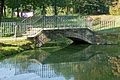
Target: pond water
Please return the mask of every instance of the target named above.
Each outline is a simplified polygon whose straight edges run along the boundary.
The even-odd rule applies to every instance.
[[[93,46],[85,45],[70,45],[64,48],[52,47],[51,47],[33,50],[30,50],[22,53],[14,57],[0,61],[0,80],[120,80],[120,46],[114,45],[91,45]]]

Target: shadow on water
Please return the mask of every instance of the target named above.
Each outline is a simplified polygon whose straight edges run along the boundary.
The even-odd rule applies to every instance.
[[[90,49],[90,46],[88,45],[78,45],[72,44],[64,48],[57,51],[51,53],[42,63],[56,63],[71,62],[77,62],[84,61],[90,59],[90,57],[94,56],[94,54],[89,54]],[[88,54],[86,54],[87,52]]]
[[[55,63],[70,62],[74,62],[87,61],[93,57],[99,54],[102,54],[107,56],[112,55],[119,55],[117,54],[119,51],[119,46],[117,45],[111,46],[113,45],[98,45],[100,46],[96,45],[77,45],[73,44],[71,45],[70,45],[64,48],[50,54],[42,63]]]
[[[120,46],[116,45],[80,45],[72,44],[64,48],[60,49],[57,50],[52,52],[47,52],[47,50],[49,51],[48,49],[45,51],[40,49],[32,50],[25,52],[24,52],[20,55],[18,55],[18,57],[21,56],[27,56],[28,60],[29,59],[37,60],[39,63],[44,64],[58,63],[73,62],[89,61],[89,59],[93,58],[95,56],[101,57],[99,55],[103,56],[107,56],[107,57],[111,56],[115,56],[120,57],[119,50],[120,52]],[[50,49],[51,51],[51,48]]]

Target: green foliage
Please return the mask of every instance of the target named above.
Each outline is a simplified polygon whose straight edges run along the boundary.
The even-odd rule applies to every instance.
[[[90,14],[88,15],[97,14],[108,14],[109,10],[109,6],[111,3],[111,1],[109,0],[5,0],[5,8],[6,6],[5,10],[11,9],[13,10],[11,10],[12,12],[11,11],[12,15],[14,11],[22,11],[26,10],[31,11],[31,8],[28,8],[28,5],[31,5],[35,13],[36,13],[36,9],[38,14],[38,10],[42,15],[46,15],[46,14],[49,10],[46,9],[52,7],[52,13],[53,11],[54,15],[58,15],[60,12],[62,8],[63,12],[66,12],[66,14],[72,13],[73,14]],[[4,10],[4,15],[5,13],[5,12]]]

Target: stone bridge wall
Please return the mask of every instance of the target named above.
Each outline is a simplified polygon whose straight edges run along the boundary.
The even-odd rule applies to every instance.
[[[92,44],[96,44],[96,40],[95,42],[96,38],[95,40],[96,36],[95,38],[95,33],[90,30],[86,28],[82,28],[80,29],[63,29],[49,30],[44,30],[40,33],[42,34],[38,34],[40,35],[36,36],[35,41],[36,39],[36,43],[39,47],[40,46],[43,44],[47,43],[47,42],[55,39],[61,36],[61,35],[65,37],[69,38],[75,42],[84,43]]]

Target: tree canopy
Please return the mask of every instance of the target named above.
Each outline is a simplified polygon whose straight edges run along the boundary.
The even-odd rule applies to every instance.
[[[112,0],[2,0],[0,1],[5,1],[3,8],[4,6],[4,12],[3,9],[1,9],[1,13],[3,10],[4,14],[4,16],[6,16],[6,12],[8,11],[6,11],[8,8],[11,9],[11,13],[13,17],[13,12],[17,11],[18,13],[24,10],[27,10],[27,5],[31,5],[35,13],[36,12],[40,12],[42,16],[43,15],[46,15],[49,10],[47,9],[51,9],[51,13],[53,13],[53,15],[57,15],[61,12],[63,12],[67,14],[71,13],[72,14],[83,14],[92,15],[96,14],[94,15],[99,14],[109,14],[109,5],[111,4]],[[19,18],[19,13],[18,16]],[[29,9],[28,11],[30,11]]]

